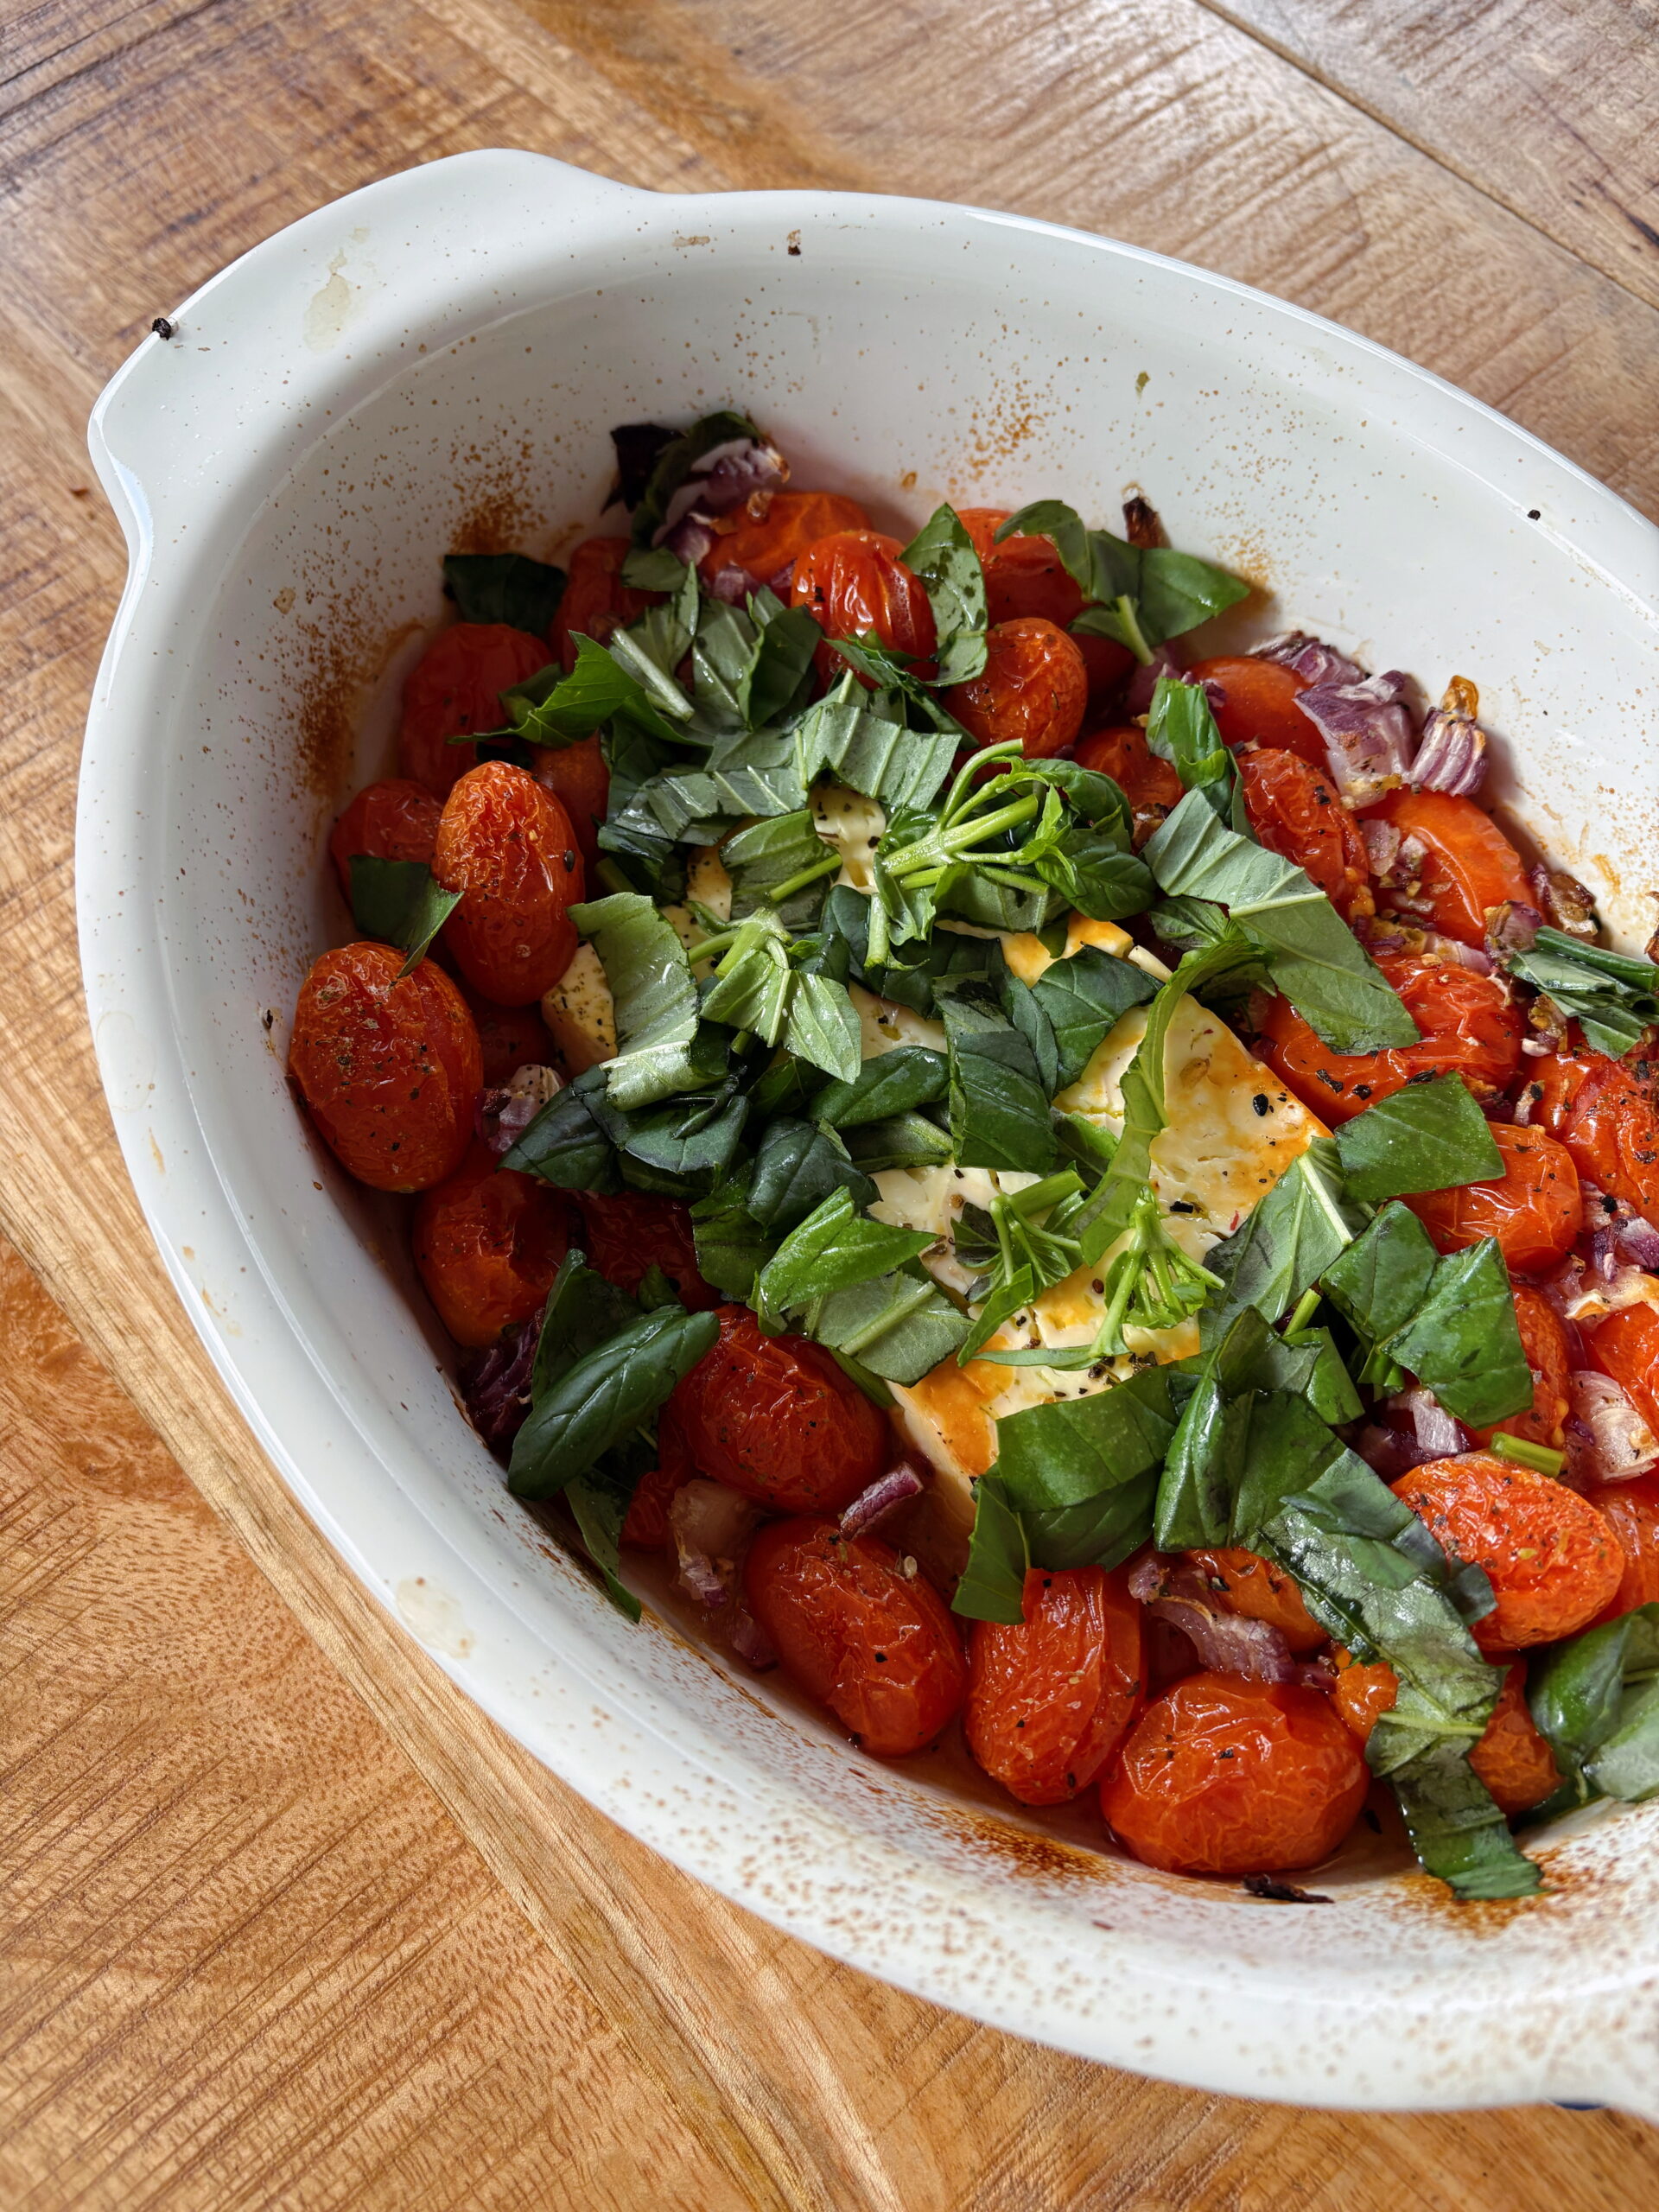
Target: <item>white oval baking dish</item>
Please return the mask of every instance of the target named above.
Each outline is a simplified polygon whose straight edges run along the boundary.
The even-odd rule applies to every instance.
[[[227,1383],[294,1491],[354,1570],[484,1708],[599,1807],[687,1870],[833,1955],[973,2015],[1088,2056],[1220,2091],[1334,2104],[1444,2107],[1551,2097],[1618,2101],[1659,2119],[1659,1806],[1590,1818],[1547,1847],[1550,1893],[1524,1906],[1453,1907],[1424,1879],[1354,1863],[1320,1878],[1332,1906],[1289,1910],[1058,1844],[1033,1848],[1020,1817],[856,1756],[826,1726],[652,1627],[632,1630],[504,1496],[499,1471],[458,1414],[387,1217],[325,1163],[283,1085],[285,1023],[308,962],[343,925],[319,861],[332,812],[385,760],[386,715],[356,712],[392,640],[441,616],[437,555],[466,537],[543,551],[600,509],[613,422],[748,406],[792,456],[798,482],[849,486],[896,521],[948,497],[1006,504],[1056,493],[1109,518],[1130,485],[1152,497],[1177,543],[1242,567],[1265,588],[1248,617],[1256,633],[1295,620],[1380,665],[1471,677],[1525,785],[1516,813],[1594,886],[1626,942],[1651,927],[1642,888],[1659,881],[1659,538],[1640,516],[1507,421],[1402,360],[1295,308],[1145,252],[1023,219],[918,202],[802,193],[671,199],[626,189],[534,156],[465,155],[379,183],[294,225],[207,284],[117,374],[93,416],[92,452],[127,534],[132,566],[90,715],[78,836],[86,986],[105,1084],[131,1173],[168,1269]]]

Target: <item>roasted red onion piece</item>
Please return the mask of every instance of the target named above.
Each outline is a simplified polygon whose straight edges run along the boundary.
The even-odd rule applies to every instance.
[[[1382,1427],[1372,1422],[1361,1430],[1354,1441],[1354,1450],[1383,1480],[1391,1483],[1414,1469],[1446,1454],[1419,1444],[1408,1430]]]
[[[1388,671],[1359,682],[1314,684],[1297,696],[1297,705],[1317,726],[1325,740],[1328,761],[1342,797],[1361,804],[1405,782],[1412,761],[1413,741],[1409,718],[1402,702],[1408,680],[1400,671]]]
[[[1564,1322],[1591,1326],[1607,1314],[1640,1303],[1659,1307],[1659,1276],[1637,1265],[1615,1263],[1605,1272],[1599,1265],[1589,1265],[1579,1254],[1569,1254],[1553,1274],[1538,1283],[1538,1287]]]
[[[719,569],[705,587],[712,596],[734,605],[744,606],[751,595],[761,588],[761,582],[740,565],[728,563]]]
[[[693,510],[683,515],[673,525],[658,533],[655,543],[690,566],[697,564],[715,545],[716,534],[709,519],[699,511]]]
[[[1563,933],[1592,943],[1600,931],[1592,894],[1588,888],[1568,873],[1538,865],[1529,870],[1529,877],[1539,909],[1541,924],[1546,918],[1551,925]]]
[[[563,1077],[550,1067],[527,1064],[516,1071],[505,1086],[480,1092],[474,1114],[475,1135],[498,1159],[505,1156],[539,1112],[563,1088]]]
[[[761,1514],[759,1506],[728,1486],[698,1476],[682,1484],[669,1504],[668,1521],[678,1564],[679,1586],[711,1611],[723,1605],[736,1586],[737,1569]]]
[[[520,1325],[496,1344],[467,1355],[459,1372],[459,1388],[470,1421],[488,1447],[499,1455],[505,1455],[528,1414],[530,1384],[540,1331],[539,1317]]]
[[[715,534],[708,520],[746,505],[760,519],[772,494],[788,482],[789,468],[781,454],[767,442],[738,438],[715,448],[694,462],[685,480],[674,493],[652,543],[666,547],[682,559],[700,558],[713,543]],[[695,518],[708,537],[695,556],[682,550],[682,526]]]
[[[1387,1402],[1384,1410],[1389,1425],[1409,1433],[1414,1442],[1433,1456],[1452,1456],[1473,1448],[1473,1434],[1427,1390],[1416,1387],[1399,1394]]]
[[[1124,700],[1124,711],[1130,718],[1148,713],[1156,683],[1160,677],[1180,678],[1185,667],[1172,644],[1163,643],[1154,648],[1151,663],[1144,666],[1137,664],[1128,678]]]
[[[1473,797],[1484,782],[1488,738],[1474,717],[1477,697],[1473,685],[1454,677],[1440,706],[1431,710],[1424,722],[1409,780],[1416,789],[1437,791],[1451,796]]]
[[[1294,1682],[1300,1671],[1281,1630],[1271,1624],[1223,1610],[1198,1569],[1177,1559],[1151,1553],[1138,1564],[1129,1577],[1128,1590],[1151,1613],[1189,1638],[1203,1667],[1260,1681]]]
[[[1285,664],[1304,677],[1310,687],[1359,684],[1365,680],[1365,671],[1346,656],[1306,632],[1293,632],[1257,649],[1253,657]]]
[[[849,1538],[868,1533],[906,1500],[919,1494],[925,1485],[922,1474],[906,1460],[880,1477],[844,1509],[838,1522],[842,1535]]]
[[[1543,916],[1535,906],[1518,901],[1505,900],[1488,911],[1484,936],[1487,950],[1496,957],[1506,952],[1529,950],[1542,923]]]
[[[1379,818],[1367,818],[1360,825],[1370,872],[1381,883],[1390,877],[1401,851],[1402,836],[1397,826]]]
[[[764,1671],[778,1665],[778,1654],[740,1595],[734,1599],[726,1628],[727,1638],[734,1653],[757,1671]]]
[[[1597,1480],[1606,1482],[1626,1480],[1659,1466],[1659,1443],[1620,1385],[1610,1376],[1591,1370],[1581,1370],[1570,1376],[1569,1385],[1573,1420],[1589,1432]]]

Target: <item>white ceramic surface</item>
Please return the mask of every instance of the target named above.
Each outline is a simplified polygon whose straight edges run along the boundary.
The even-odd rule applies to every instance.
[[[1519,814],[1600,890],[1627,943],[1651,927],[1639,887],[1659,881],[1659,540],[1619,500],[1499,416],[1362,340],[1236,285],[1128,248],[1021,219],[923,203],[810,194],[664,199],[505,151],[470,155],[393,178],[307,218],[213,279],[179,310],[174,340],[146,340],[99,403],[92,451],[130,540],[131,571],[99,682],[80,788],[79,905],[86,988],[105,1089],[135,1183],[177,1289],[264,1446],[351,1567],[479,1703],[593,1802],[683,1867],[828,1951],[952,2006],[1091,2057],[1207,2088],[1320,2103],[1449,2106],[1548,2097],[1618,2101],[1659,2118],[1659,1806],[1592,1817],[1546,1848],[1551,1893],[1523,1907],[1454,1908],[1433,1885],[1354,1862],[1319,1879],[1332,1905],[1279,1908],[1038,1837],[1036,1824],[852,1754],[829,1728],[651,1627],[630,1629],[505,1496],[498,1470],[458,1414],[388,1216],[337,1174],[296,1111],[282,1077],[287,1016],[309,958],[346,931],[321,855],[331,813],[385,759],[386,706],[359,728],[358,699],[394,639],[441,617],[437,556],[464,535],[553,550],[604,498],[613,423],[748,406],[792,456],[798,482],[848,486],[893,520],[924,516],[941,495],[1007,504],[1056,493],[1107,518],[1131,485],[1152,497],[1177,543],[1239,565],[1271,591],[1248,613],[1255,634],[1294,621],[1438,690],[1453,671],[1471,677],[1528,782]]]

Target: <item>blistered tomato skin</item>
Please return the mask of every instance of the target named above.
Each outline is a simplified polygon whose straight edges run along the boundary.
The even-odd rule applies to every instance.
[[[1659,1223],[1659,1056],[1644,1051],[1618,1060],[1586,1050],[1577,1054],[1540,1058],[1529,1071],[1541,1094],[1541,1110],[1535,1116],[1566,1146],[1583,1178],[1624,1201],[1648,1217]]]
[[[1580,1231],[1582,1207],[1577,1171],[1567,1150],[1541,1129],[1495,1122],[1488,1125],[1503,1158],[1504,1173],[1500,1179],[1407,1197],[1404,1203],[1415,1212],[1442,1253],[1452,1253],[1491,1236],[1497,1240],[1510,1268],[1528,1273],[1543,1272],[1570,1250]]]
[[[1604,1515],[1620,1545],[1625,1563],[1620,1582],[1600,1618],[1605,1620],[1617,1618],[1641,1605],[1659,1601],[1659,1477],[1650,1473],[1616,1484],[1599,1486],[1588,1492],[1589,1502]]]
[[[498,1168],[493,1154],[475,1141],[455,1174],[423,1195],[416,1211],[412,1244],[416,1268],[445,1326],[459,1344],[474,1348],[491,1344],[505,1332],[539,1313],[571,1240],[571,1209],[564,1196],[535,1178]]]
[[[1325,1640],[1325,1634],[1311,1618],[1294,1579],[1268,1560],[1245,1548],[1231,1548],[1194,1551],[1186,1554],[1209,1582],[1215,1598],[1223,1608],[1244,1618],[1262,1621],[1280,1630],[1294,1654],[1316,1650]]]
[[[1587,1333],[1586,1343],[1592,1363],[1621,1386],[1656,1437],[1659,1437],[1659,1310],[1640,1304],[1610,1315]]]
[[[404,954],[382,944],[362,942],[326,952],[315,963],[300,992],[289,1048],[289,1068],[315,1125],[348,1173],[375,1189],[412,1192],[440,1183],[458,1167],[469,1145],[481,1075],[480,1051],[473,1020],[454,983],[429,960],[399,982]]]
[[[1569,1408],[1568,1377],[1571,1365],[1568,1344],[1561,1321],[1541,1293],[1530,1286],[1516,1285],[1513,1293],[1518,1331],[1533,1380],[1533,1407],[1474,1433],[1477,1441],[1487,1445],[1500,1429],[1512,1436],[1558,1450],[1563,1444],[1565,1421]]]
[[[727,1306],[720,1308],[720,1341],[678,1384],[671,1400],[697,1471],[779,1512],[838,1512],[883,1471],[889,1436],[883,1416],[823,1350],[808,1339],[788,1334],[767,1338],[747,1307]]]
[[[608,810],[609,772],[601,751],[600,736],[596,734],[563,747],[533,747],[530,772],[538,784],[558,799],[572,823],[588,879],[591,879],[599,860],[597,832]]]
[[[1367,1743],[1378,1718],[1396,1705],[1399,1681],[1392,1668],[1384,1662],[1360,1662],[1344,1648],[1334,1645],[1332,1655],[1336,1671],[1332,1696],[1334,1707],[1361,1745]]]
[[[785,597],[788,595],[794,562],[817,540],[839,533],[868,531],[868,514],[855,499],[834,493],[785,491],[773,493],[763,518],[741,513],[732,529],[717,532],[714,544],[697,564],[704,582],[711,584],[724,569],[736,566]]]
[[[829,640],[874,632],[883,645],[910,658],[922,674],[930,674],[937,636],[931,607],[921,580],[901,562],[899,541],[878,531],[859,530],[834,532],[807,547],[795,561],[790,602],[810,611],[825,632],[825,642],[815,652],[815,664],[826,682],[838,680],[847,665]]]
[[[476,760],[476,747],[448,743],[452,737],[500,728],[505,719],[499,695],[547,666],[550,656],[545,641],[509,626],[458,623],[440,632],[404,683],[398,751],[401,772],[442,798]]]
[[[1306,679],[1287,665],[1248,657],[1227,655],[1198,662],[1187,671],[1188,680],[1214,682],[1223,693],[1222,702],[1212,709],[1224,741],[1231,747],[1249,744],[1290,752],[1322,773],[1329,772],[1326,749],[1319,729],[1296,703],[1298,695],[1308,687]]]
[[[1519,855],[1490,817],[1473,800],[1434,791],[1395,791],[1365,810],[1367,817],[1389,823],[1424,848],[1418,897],[1427,901],[1427,912],[1415,904],[1407,911],[1410,918],[1471,946],[1482,946],[1489,910],[1506,901],[1530,903],[1533,894]]]
[[[1395,1483],[1394,1491],[1460,1560],[1486,1571],[1497,1601],[1494,1611],[1471,1624],[1472,1637],[1484,1653],[1508,1653],[1571,1635],[1599,1615],[1619,1586],[1625,1561],[1610,1523],[1585,1498],[1552,1478],[1486,1452],[1427,1463]]]
[[[583,1246],[589,1264],[609,1281],[632,1294],[637,1294],[652,1264],[660,1268],[690,1311],[710,1311],[721,1301],[697,1269],[690,1217],[684,1205],[664,1196],[626,1191],[613,1194],[575,1193],[583,1224]]]
[[[1541,1802],[1559,1786],[1561,1778],[1548,1744],[1534,1725],[1525,1698],[1525,1664],[1509,1667],[1493,1713],[1481,1738],[1470,1751],[1470,1764],[1506,1816],[1514,1816]],[[1332,1701],[1360,1745],[1366,1744],[1379,1716],[1394,1707],[1398,1695],[1398,1679],[1387,1663],[1358,1664],[1340,1647],[1334,1654],[1338,1671]]]
[[[505,1006],[524,1005],[538,999],[560,979],[577,948],[576,931],[565,910],[583,897],[583,869],[571,823],[562,804],[526,772],[505,762],[492,760],[469,772],[453,790],[440,823],[433,862],[434,877],[442,887],[463,895],[445,926],[445,942],[468,983],[484,996]]]
[[[695,1473],[682,1432],[671,1408],[664,1407],[658,1419],[658,1464],[639,1477],[620,1534],[620,1541],[633,1548],[659,1551],[669,1548],[671,1542],[669,1510],[677,1491]]]
[[[1026,758],[1048,758],[1064,752],[1078,735],[1087,703],[1088,681],[1079,646],[1063,631],[1041,618],[1022,618],[992,626],[987,637],[987,665],[980,676],[945,690],[944,703],[982,747],[1018,741]]]
[[[1111,776],[1123,791],[1134,815],[1134,842],[1139,848],[1183,798],[1183,787],[1173,765],[1149,751],[1143,731],[1136,725],[1125,725],[1093,732],[1079,740],[1073,756],[1080,766]]]
[[[1376,963],[1417,1023],[1422,1037],[1419,1044],[1368,1054],[1345,1055],[1332,1052],[1282,996],[1271,1000],[1258,1051],[1290,1089],[1328,1125],[1345,1120],[1418,1077],[1459,1071],[1478,1097],[1495,1096],[1510,1089],[1520,1065],[1524,1021],[1497,979],[1416,954],[1382,954]]]
[[[810,1696],[829,1707],[863,1749],[880,1758],[901,1758],[930,1744],[960,1709],[968,1673],[956,1624],[941,1597],[918,1572],[906,1573],[900,1554],[873,1535],[845,1540],[832,1521],[804,1516],[767,1523],[756,1535],[744,1568],[745,1592],[750,1610],[777,1651],[785,1672]]]
[[[1093,1567],[1063,1572],[1031,1569],[1026,1575],[1022,1624],[974,1623],[970,1635],[963,1732],[977,1764],[1021,1803],[1040,1807],[1069,1802],[1097,1777],[1129,1726],[1144,1694],[1144,1658],[1141,1608],[1128,1593],[1122,1571],[1109,1575]]]
[[[1370,917],[1375,910],[1365,847],[1358,825],[1329,776],[1289,750],[1259,747],[1240,755],[1237,765],[1241,787],[1251,828],[1260,843],[1302,868],[1349,922]]]
[[[391,779],[369,785],[358,793],[336,822],[329,840],[329,849],[347,905],[352,901],[350,860],[355,855],[430,864],[442,804],[432,791],[411,779]]]
[[[1321,1693],[1294,1685],[1255,1683],[1205,1670],[1186,1677],[1155,1700],[1135,1726],[1101,1789],[1102,1810],[1110,1827],[1137,1858],[1166,1872],[1228,1875],[1306,1868],[1329,1857],[1346,1834],[1363,1805],[1370,1775],[1351,1733]]]
[[[567,672],[574,668],[577,656],[576,637],[582,634],[602,645],[617,627],[629,625],[664,596],[659,593],[644,591],[621,582],[620,571],[632,547],[629,538],[604,537],[589,539],[577,546],[567,563],[567,582],[557,608],[543,661],[557,659]]]

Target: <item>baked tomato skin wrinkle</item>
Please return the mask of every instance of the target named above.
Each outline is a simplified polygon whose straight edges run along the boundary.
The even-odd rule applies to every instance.
[[[567,579],[540,665],[546,666],[549,658],[559,660],[567,674],[574,668],[577,654],[575,639],[582,634],[603,644],[618,626],[626,626],[664,598],[662,593],[645,591],[622,583],[620,572],[632,548],[626,537],[601,537],[588,539],[575,548],[567,563]]]
[[[1330,1655],[1336,1671],[1331,1696],[1336,1710],[1361,1745],[1367,1743],[1379,1717],[1394,1707],[1398,1697],[1398,1677],[1386,1662],[1360,1662],[1344,1646],[1333,1645]]]
[[[1580,1230],[1582,1208],[1578,1173],[1567,1149],[1539,1128],[1495,1122],[1488,1124],[1505,1162],[1503,1179],[1435,1192],[1408,1195],[1403,1202],[1418,1216],[1442,1254],[1465,1248],[1489,1236],[1496,1239],[1510,1268],[1531,1274],[1549,1268],[1573,1247]]]
[[[289,1070],[317,1128],[348,1173],[373,1188],[393,1192],[418,1192],[442,1182],[459,1166],[470,1142],[482,1069],[479,1042],[473,1020],[454,983],[429,959],[399,981],[404,955],[379,943],[361,942],[326,952],[315,962],[300,992],[290,1041]]]
[[[969,1637],[964,1731],[969,1751],[978,1764],[1021,1803],[1040,1807],[1069,1802],[1097,1778],[1133,1720],[1142,1697],[1145,1675],[1141,1609],[1128,1592],[1123,1570],[1109,1574],[1092,1567],[1067,1571],[1029,1570],[1024,1585],[1024,1622],[1015,1625],[976,1621]]]
[[[468,983],[486,997],[507,1007],[537,1001],[560,979],[577,948],[577,933],[566,909],[583,896],[584,871],[569,818],[561,803],[523,769],[493,760],[469,771],[451,792],[440,823],[433,862],[434,877],[442,887],[462,895],[445,926],[445,942]]]
[[[682,1432],[671,1408],[664,1407],[658,1420],[658,1462],[639,1478],[620,1531],[620,1541],[634,1548],[660,1551],[669,1548],[671,1539],[669,1509],[677,1492],[695,1473]]]
[[[1659,1312],[1646,1304],[1627,1307],[1604,1319],[1586,1338],[1592,1364],[1620,1385],[1655,1436],[1659,1439]]]
[[[1561,1321],[1542,1293],[1529,1285],[1516,1285],[1512,1290],[1518,1332],[1533,1380],[1533,1407],[1473,1433],[1478,1442],[1487,1446],[1500,1430],[1515,1437],[1560,1449],[1570,1400],[1568,1385],[1571,1361],[1567,1339]]]
[[[1260,1683],[1207,1670],[1185,1678],[1159,1697],[1139,1719],[1101,1789],[1102,1810],[1109,1827],[1139,1859],[1170,1872],[1230,1875],[1304,1869],[1328,1858],[1351,1827],[1364,1801],[1370,1777],[1353,1736],[1321,1693],[1298,1686]]]
[[[1313,1621],[1294,1579],[1263,1558],[1241,1547],[1194,1551],[1186,1554],[1206,1580],[1219,1606],[1239,1616],[1264,1622],[1281,1630],[1292,1651],[1300,1654],[1315,1650],[1325,1642],[1325,1632]]]
[[[1590,1503],[1605,1516],[1619,1542],[1625,1561],[1619,1585],[1600,1618],[1604,1620],[1616,1618],[1642,1605],[1659,1600],[1659,1477],[1650,1473],[1616,1484],[1599,1486],[1586,1493]]]
[[[992,626],[987,636],[987,664],[981,675],[945,690],[943,702],[982,747],[1018,741],[1027,759],[1057,756],[1072,744],[1082,725],[1087,702],[1088,680],[1079,645],[1052,622],[1029,616]]]
[[[632,1295],[638,1293],[651,1266],[659,1267],[688,1310],[710,1311],[721,1303],[720,1295],[702,1277],[696,1265],[694,1236],[688,1211],[681,1203],[663,1196],[626,1191],[612,1194],[576,1193],[583,1226],[583,1247],[589,1264],[613,1284]]]
[[[838,1512],[878,1477],[887,1462],[888,1433],[882,1415],[825,1352],[809,1339],[788,1334],[766,1338],[748,1308],[728,1305],[719,1308],[720,1338],[715,1346],[678,1384],[671,1401],[697,1471],[779,1512]]]
[[[930,675],[937,636],[931,607],[921,580],[901,561],[899,540],[870,529],[835,531],[807,546],[795,562],[790,603],[809,609],[826,633],[826,641],[815,650],[815,665],[826,683],[839,677],[847,665],[828,640],[839,636],[856,638],[872,632],[889,650],[907,655],[919,674]]]
[[[1260,843],[1302,868],[1349,922],[1370,917],[1376,910],[1363,839],[1356,818],[1340,798],[1332,779],[1294,752],[1260,747],[1241,755],[1237,764],[1243,800],[1252,830]]]
[[[830,1708],[863,1748],[879,1757],[900,1758],[931,1743],[961,1708],[968,1671],[956,1623],[939,1595],[918,1571],[907,1573],[902,1555],[874,1536],[843,1538],[833,1520],[798,1516],[766,1524],[754,1538],[745,1565],[743,1586],[750,1610],[778,1653],[785,1671],[809,1696]]]
[[[1543,1095],[1535,1115],[1570,1152],[1581,1175],[1659,1224],[1659,1058],[1644,1051],[1623,1060],[1586,1051],[1580,1053],[1540,1058],[1529,1072]]]
[[[568,1199],[535,1178],[498,1168],[494,1155],[475,1141],[455,1174],[423,1194],[416,1211],[412,1243],[416,1266],[446,1328],[457,1343],[467,1348],[482,1348],[541,1311],[571,1241],[572,1215]]]
[[[1392,1489],[1450,1552],[1487,1572],[1497,1602],[1493,1611],[1471,1625],[1474,1641],[1488,1655],[1508,1653],[1571,1635],[1599,1615],[1619,1586],[1625,1561],[1617,1537],[1603,1514],[1566,1484],[1528,1467],[1481,1452],[1428,1463],[1402,1478]]]
[[[608,809],[609,775],[597,734],[563,747],[532,747],[530,771],[537,782],[560,801],[572,824],[588,877],[598,866],[597,833]]]
[[[1424,847],[1419,896],[1428,903],[1427,912],[1416,905],[1406,910],[1411,918],[1471,946],[1483,946],[1488,911],[1504,901],[1531,903],[1532,892],[1519,854],[1492,820],[1473,800],[1436,791],[1394,791],[1364,810],[1368,818],[1389,823]]]
[[[1534,1725],[1525,1696],[1526,1667],[1522,1662],[1508,1668],[1504,1683],[1484,1732],[1470,1751],[1470,1764],[1506,1816],[1514,1816],[1542,1802],[1559,1786],[1561,1778],[1548,1744]],[[1377,1719],[1397,1702],[1398,1680],[1387,1662],[1360,1664],[1338,1646],[1333,1654],[1338,1669],[1332,1701],[1360,1745],[1367,1742]]]
[[[1138,848],[1181,799],[1184,789],[1173,764],[1150,752],[1141,728],[1128,724],[1092,732],[1077,742],[1073,756],[1080,766],[1109,775],[1124,791],[1134,817],[1134,842]]]
[[[460,777],[476,764],[476,748],[449,744],[450,738],[500,728],[505,719],[499,695],[546,667],[550,655],[545,641],[509,626],[458,623],[440,632],[404,683],[398,750],[401,773],[444,798]]]
[[[336,821],[329,839],[329,849],[348,907],[352,901],[350,860],[355,855],[430,864],[442,803],[430,789],[410,778],[397,778],[372,784],[358,793]]]
[[[731,530],[718,529],[714,544],[698,563],[701,576],[709,584],[728,567],[736,566],[782,594],[786,594],[794,562],[817,540],[838,533],[869,531],[868,513],[856,500],[837,493],[785,491],[772,493],[765,515],[757,518],[741,510]]]
[[[1222,703],[1212,709],[1224,741],[1230,748],[1249,744],[1290,752],[1322,773],[1329,768],[1325,742],[1315,723],[1296,705],[1297,696],[1308,686],[1305,677],[1284,664],[1240,656],[1223,656],[1199,661],[1186,671],[1190,681],[1212,681],[1223,692]]]
[[[1376,963],[1409,1011],[1421,1033],[1420,1043],[1370,1054],[1344,1055],[1332,1052],[1283,997],[1271,1000],[1257,1050],[1293,1091],[1327,1124],[1344,1121],[1379,1099],[1390,1096],[1413,1078],[1454,1071],[1461,1074],[1477,1097],[1494,1096],[1510,1090],[1520,1065],[1524,1022],[1497,980],[1419,954],[1383,954]]]

